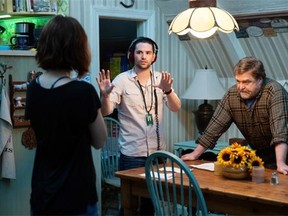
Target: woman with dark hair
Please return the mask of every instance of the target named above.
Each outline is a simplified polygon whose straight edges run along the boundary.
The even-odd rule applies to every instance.
[[[38,44],[36,58],[38,65],[46,71],[33,80],[28,87],[27,94],[25,117],[31,121],[31,126],[35,131],[37,142],[37,146],[33,170],[31,199],[30,200],[32,215],[97,215],[96,173],[93,163],[91,146],[98,149],[104,145],[106,136],[106,127],[100,110],[101,104],[95,88],[89,83],[69,78],[72,70],[77,71],[79,79],[87,73],[91,62],[91,57],[86,33],[78,21],[74,18],[57,15],[43,28]]]

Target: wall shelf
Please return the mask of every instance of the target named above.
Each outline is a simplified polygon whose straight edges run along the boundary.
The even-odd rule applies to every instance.
[[[0,50],[0,56],[29,56],[27,57],[31,56],[29,57],[33,56],[32,57],[36,55],[36,50]]]
[[[12,75],[10,73],[9,78],[9,91],[10,107],[10,111],[12,123],[14,128],[25,127],[29,127],[30,125],[30,121],[25,119],[24,116],[26,100],[26,98],[22,98],[21,101],[21,106],[16,106],[15,101],[15,99],[18,95],[19,97],[18,93],[22,93],[22,94],[26,92],[26,89],[17,89],[16,90],[15,85],[21,85],[26,83],[26,81],[13,81]],[[21,114],[15,114],[16,109],[17,110],[20,111]]]
[[[50,8],[47,9],[49,9],[49,11],[45,9],[45,10],[41,11],[43,10],[34,11],[30,9],[31,10],[27,9],[32,7],[31,6],[30,4],[28,5],[26,1],[27,0],[21,0],[21,4],[19,4],[19,11],[15,11],[15,7],[16,7],[12,0],[1,0],[0,3],[1,3],[0,8],[0,15],[9,14],[7,15],[16,16],[45,16],[50,15],[48,16],[55,15],[58,13],[55,11],[50,11]],[[48,7],[51,7],[50,6],[50,4],[48,2]],[[38,4],[39,6],[41,5],[39,4]]]
[[[12,13],[7,13],[10,15],[14,17],[19,16],[38,16],[36,17],[41,16],[53,16],[57,14],[56,12],[10,12]]]

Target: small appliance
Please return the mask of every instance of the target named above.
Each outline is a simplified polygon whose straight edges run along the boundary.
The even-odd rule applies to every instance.
[[[15,34],[19,36],[20,35],[24,35],[28,36],[27,48],[33,48],[35,45],[34,32],[35,24],[30,22],[18,22],[16,23],[15,24]],[[16,45],[15,49],[19,48]]]

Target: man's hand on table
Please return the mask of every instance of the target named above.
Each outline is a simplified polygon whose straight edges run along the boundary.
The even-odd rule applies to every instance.
[[[202,154],[203,153],[206,151],[206,147],[205,149],[202,145],[198,144],[194,151],[188,154],[186,154],[182,156],[181,157],[182,160],[197,160]]]
[[[188,160],[194,160],[198,159],[198,158],[194,156],[193,152],[186,154],[181,156],[181,158],[183,161]]]
[[[288,174],[288,166],[284,163],[279,166],[277,166],[277,170],[278,172],[283,174],[286,175]]]

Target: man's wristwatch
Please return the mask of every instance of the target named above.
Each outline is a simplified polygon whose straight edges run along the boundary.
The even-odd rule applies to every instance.
[[[172,91],[172,87],[170,90],[166,92],[163,90],[164,94],[169,95]]]

